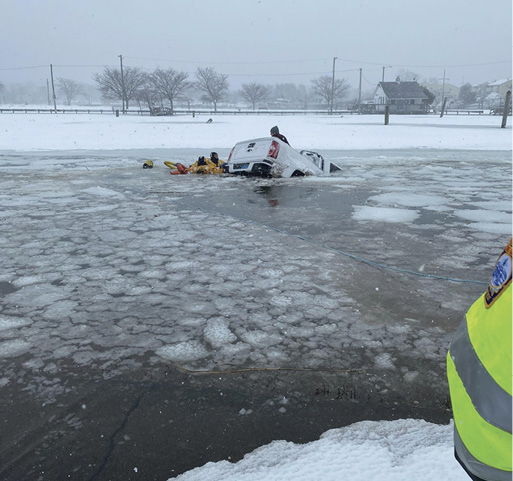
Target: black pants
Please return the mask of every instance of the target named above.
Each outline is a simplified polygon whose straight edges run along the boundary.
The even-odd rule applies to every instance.
[[[460,459],[455,449],[454,453],[456,460],[457,460],[468,475],[473,481],[488,481],[481,478],[479,477],[469,471],[465,465]]]

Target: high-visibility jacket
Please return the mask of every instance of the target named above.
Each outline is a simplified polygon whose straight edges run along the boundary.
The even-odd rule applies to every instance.
[[[188,169],[190,173],[201,174],[220,174],[224,172],[222,165],[224,162],[220,160],[216,163],[209,158],[201,158],[201,159],[192,164]]]
[[[473,479],[480,479],[488,481],[511,481],[512,477],[512,297],[512,239],[498,258],[493,275],[487,290],[470,308],[454,336],[447,357],[447,373],[453,410],[455,454],[458,460]]]

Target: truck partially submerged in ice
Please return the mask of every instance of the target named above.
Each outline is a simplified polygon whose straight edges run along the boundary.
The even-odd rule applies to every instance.
[[[321,155],[315,152],[305,150],[298,152],[280,139],[271,137],[265,137],[238,142],[233,148],[228,159],[228,172],[232,174],[267,177],[281,177],[285,178],[328,174],[338,168],[325,161]]]

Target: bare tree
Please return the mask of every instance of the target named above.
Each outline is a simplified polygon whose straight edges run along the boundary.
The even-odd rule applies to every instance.
[[[136,92],[147,82],[147,76],[139,67],[124,67],[123,72],[123,83],[121,78],[121,70],[116,68],[105,67],[101,74],[93,74],[93,79],[98,83],[98,88],[104,98],[111,99],[123,99],[123,84],[125,92],[126,108],[129,108],[129,100],[135,98]]]
[[[195,83],[196,88],[202,92],[204,92],[202,99],[214,103],[214,111],[217,111],[217,104],[219,100],[221,100],[228,90],[229,85],[227,79],[228,75],[218,74],[212,66],[207,68],[197,68],[196,75],[197,80]]]
[[[59,89],[64,95],[66,97],[66,101],[67,105],[71,105],[74,98],[78,95],[83,93],[82,86],[77,82],[73,80],[59,77],[55,80]]]
[[[178,72],[171,68],[165,69],[167,70],[157,69],[148,76],[150,82],[158,93],[164,98],[166,98],[170,103],[171,112],[173,112],[174,106],[174,101],[183,97],[185,92],[191,85],[191,83],[187,81],[188,74],[184,72]]]
[[[397,77],[399,77],[401,81],[405,82],[410,81],[419,81],[421,77],[420,75],[412,71],[404,69],[402,69],[397,72]]]
[[[349,82],[345,79],[337,79],[332,83],[332,76],[325,75],[312,80],[312,94],[325,100],[328,105],[330,106],[333,98],[333,103],[344,98],[350,88]]]
[[[135,99],[140,102],[142,101],[146,103],[151,113],[156,103],[157,104],[159,102],[160,98],[159,94],[153,85],[148,78],[147,82],[137,91],[135,95]]]
[[[242,98],[252,104],[253,111],[255,109],[257,103],[265,100],[269,97],[270,91],[270,87],[254,82],[248,84],[242,84],[240,92]]]

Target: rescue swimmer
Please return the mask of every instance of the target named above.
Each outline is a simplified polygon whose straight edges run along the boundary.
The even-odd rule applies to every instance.
[[[170,168],[172,175],[177,175],[190,173],[195,174],[221,174],[226,172],[227,163],[219,159],[217,152],[211,152],[210,157],[205,158],[204,156],[200,156],[197,161],[187,168],[183,164],[166,161],[163,163]]]

